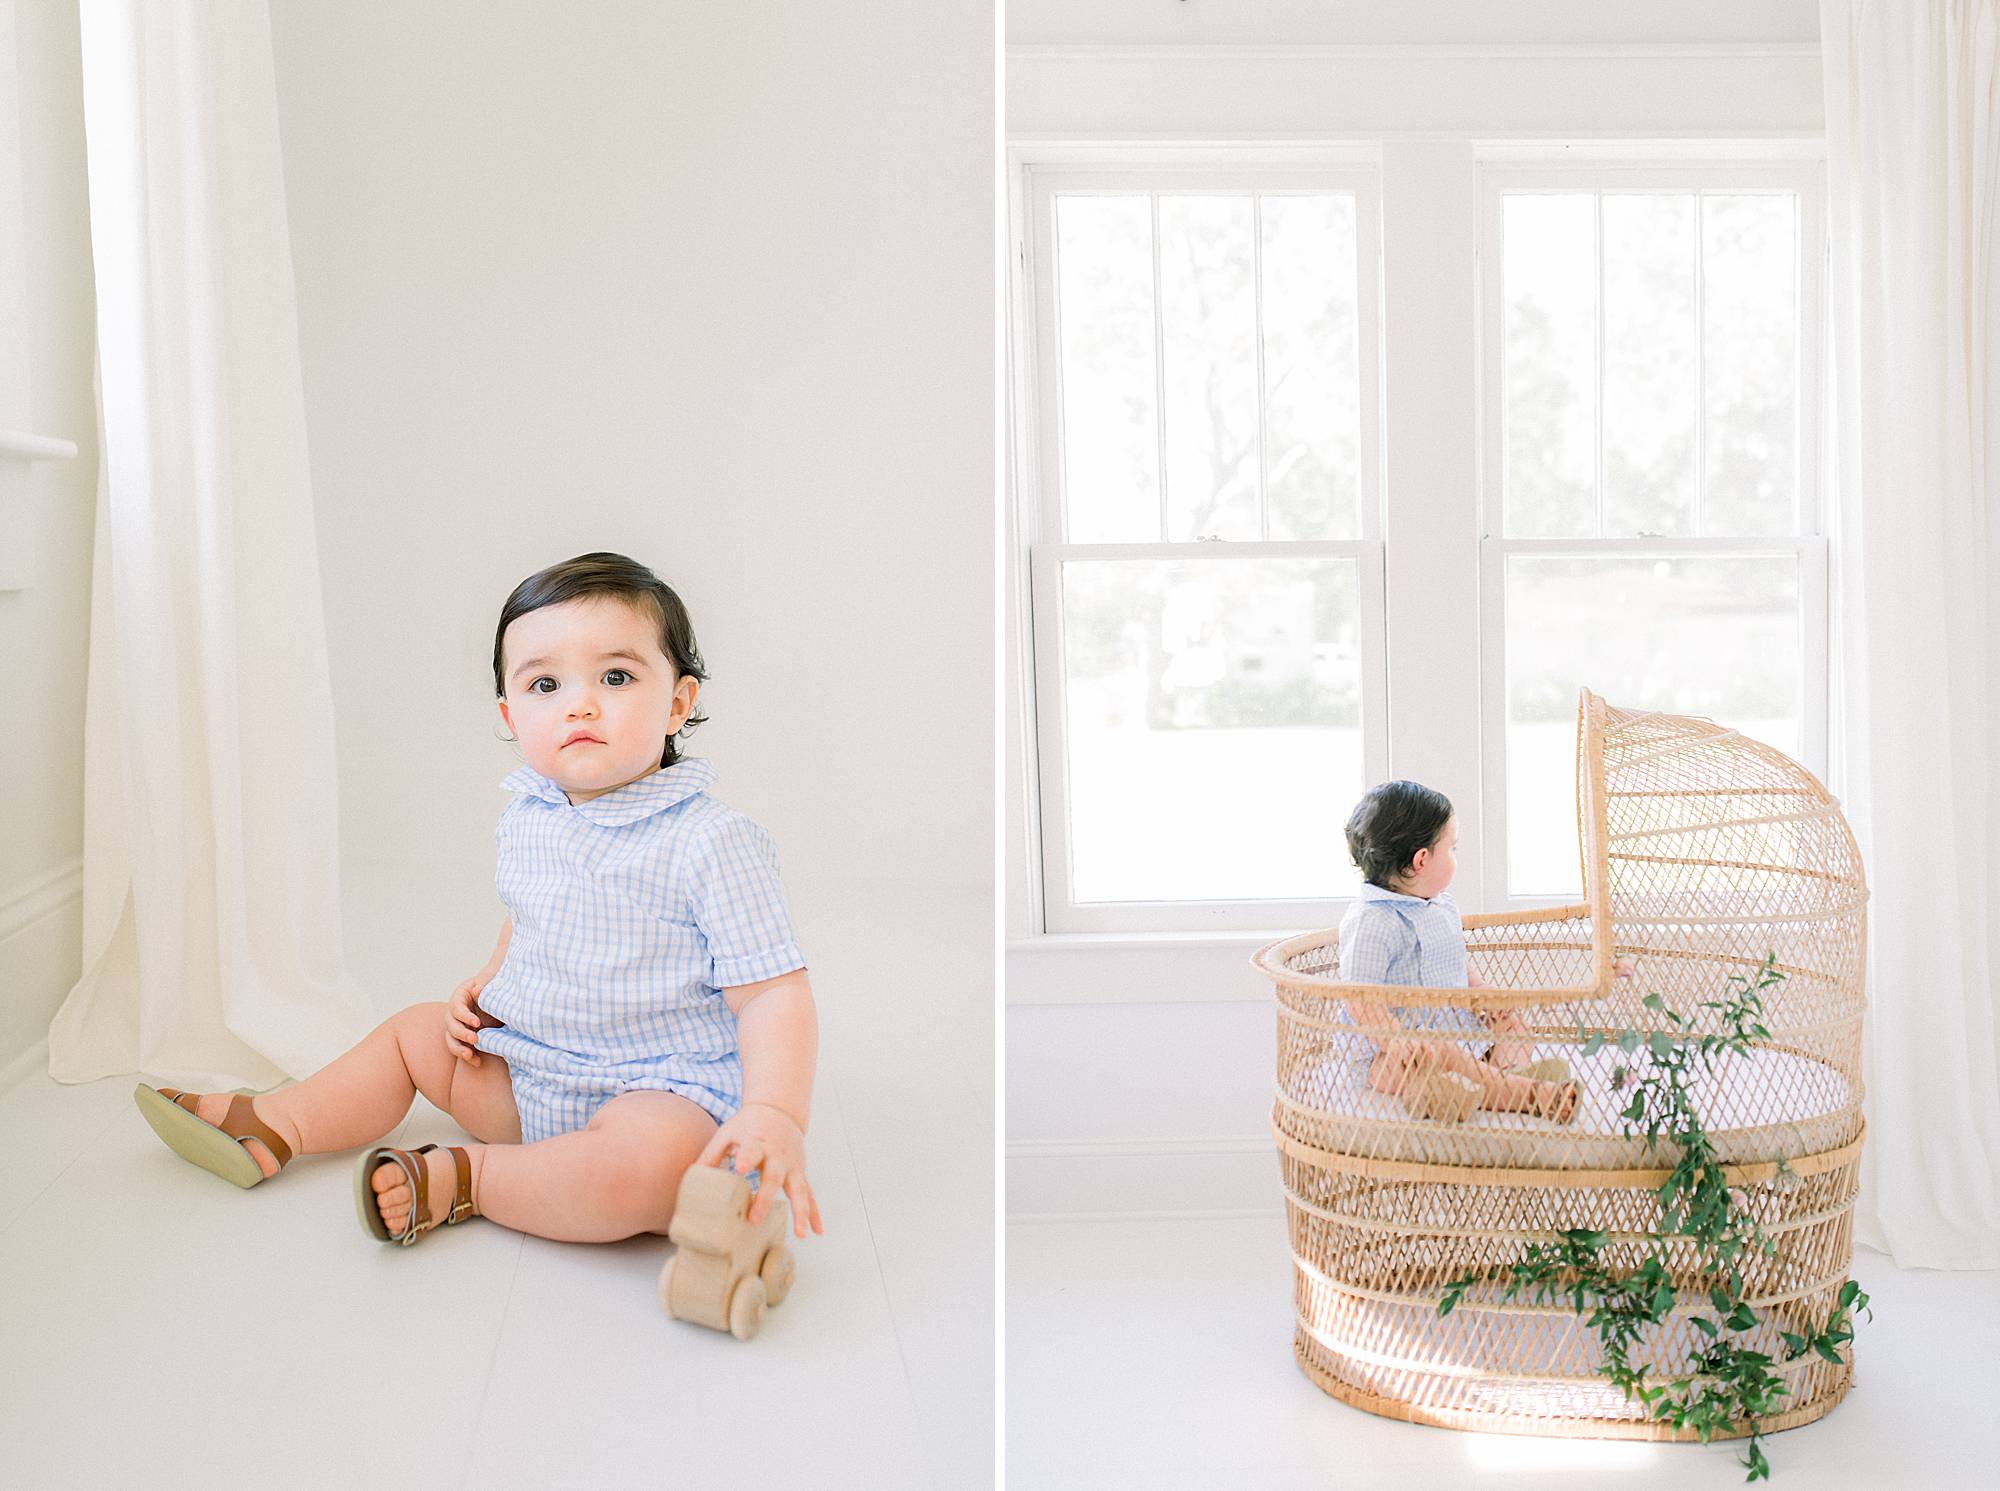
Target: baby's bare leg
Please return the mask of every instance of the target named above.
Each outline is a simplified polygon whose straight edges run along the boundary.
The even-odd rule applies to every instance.
[[[1464,1060],[1462,1064],[1447,1062],[1448,1068],[1469,1077],[1482,1087],[1481,1107],[1493,1111],[1523,1112],[1534,1111],[1536,1090],[1551,1084],[1538,1083],[1527,1077],[1506,1072],[1493,1063],[1478,1060],[1460,1051]]]
[[[524,1145],[486,1145],[474,1150],[476,1209],[481,1215],[512,1229],[555,1240],[582,1242],[616,1241],[643,1233],[666,1234],[682,1176],[716,1130],[715,1120],[698,1105],[676,1094],[633,1090],[606,1103],[583,1130]]]
[[[518,1139],[519,1130],[506,1063],[489,1058],[473,1069],[453,1057],[444,1038],[445,1007],[441,1001],[410,1006],[387,1019],[357,1045],[304,1080],[256,1098],[255,1110],[301,1154],[341,1151],[373,1143],[394,1130],[405,1119],[417,1091],[482,1140]]]
[[[482,1141],[518,1141],[520,1131],[506,1062],[487,1056],[476,1069],[453,1058],[444,1041],[445,1004],[437,1002],[412,1006],[389,1018],[349,1051],[300,1082],[252,1098],[252,1111],[283,1138],[296,1155],[344,1150],[375,1142],[402,1122],[418,1090]],[[232,1095],[215,1092],[198,1097],[197,1114],[213,1124],[222,1120]],[[245,1145],[265,1177],[276,1172],[277,1162],[260,1140]]]
[[[1394,1040],[1371,1066],[1370,1083],[1378,1090],[1392,1095],[1400,1091],[1410,1071],[1419,1066],[1444,1070],[1476,1082],[1482,1089],[1481,1107],[1497,1111],[1532,1111],[1538,1084],[1528,1078],[1507,1073],[1494,1064],[1479,1059],[1456,1042],[1444,1040]]]

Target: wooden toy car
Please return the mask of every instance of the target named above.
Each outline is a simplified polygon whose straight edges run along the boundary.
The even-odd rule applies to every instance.
[[[786,1197],[777,1195],[762,1221],[754,1226],[746,1219],[752,1193],[748,1179],[727,1168],[691,1165],[683,1177],[668,1233],[677,1250],[662,1267],[658,1287],[660,1301],[667,1314],[750,1340],[760,1328],[767,1306],[782,1302],[794,1279],[794,1259],[785,1241],[790,1221]]]

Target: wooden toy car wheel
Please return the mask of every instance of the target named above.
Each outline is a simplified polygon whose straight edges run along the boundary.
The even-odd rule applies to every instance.
[[[793,1254],[787,1245],[779,1244],[765,1254],[758,1274],[765,1287],[769,1306],[776,1306],[784,1300],[794,1280],[795,1271]]]
[[[747,1341],[756,1335],[763,1321],[767,1302],[766,1288],[761,1278],[753,1276],[740,1281],[730,1300],[729,1311],[729,1329],[737,1339]]]
[[[672,1290],[675,1266],[678,1261],[678,1254],[669,1256],[664,1264],[658,1279],[658,1295],[661,1306],[669,1315],[673,1315]]]

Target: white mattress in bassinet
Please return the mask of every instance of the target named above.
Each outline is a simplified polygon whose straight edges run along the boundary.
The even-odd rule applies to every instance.
[[[1535,1057],[1563,1056],[1580,1088],[1577,1118],[1567,1126],[1525,1114],[1477,1110],[1459,1124],[1414,1119],[1397,1097],[1376,1091],[1366,1081],[1367,1060],[1336,1053],[1295,1069],[1292,1093],[1328,1094],[1309,1106],[1280,1091],[1278,1120],[1284,1131],[1309,1144],[1351,1155],[1473,1166],[1572,1168],[1642,1168],[1672,1164],[1673,1154],[1665,1144],[1649,1156],[1643,1132],[1626,1139],[1620,1112],[1631,1102],[1631,1088],[1613,1089],[1614,1069],[1644,1063],[1611,1045],[1584,1059],[1574,1043],[1536,1046]],[[1744,1058],[1727,1054],[1689,1081],[1690,1098],[1721,1158],[1732,1163],[1789,1158],[1837,1147],[1852,1138],[1859,1125],[1857,1096],[1847,1078],[1823,1061],[1797,1053],[1763,1048]]]

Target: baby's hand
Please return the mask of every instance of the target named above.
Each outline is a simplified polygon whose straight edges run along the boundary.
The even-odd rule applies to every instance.
[[[747,1103],[719,1127],[695,1163],[703,1165],[719,1164],[733,1149],[733,1169],[741,1175],[760,1169],[760,1180],[747,1217],[752,1224],[760,1223],[769,1210],[771,1198],[781,1191],[790,1199],[795,1235],[803,1239],[809,1222],[814,1233],[824,1233],[818,1208],[804,1170],[804,1135],[793,1118],[784,1111],[765,1103]]]
[[[454,989],[448,1003],[445,1033],[447,1045],[455,1057],[475,1067],[481,1063],[476,1046],[476,1035],[479,1029],[499,1026],[503,1023],[486,1014],[477,1004],[477,995],[487,982],[483,976],[476,975],[464,981]]]

